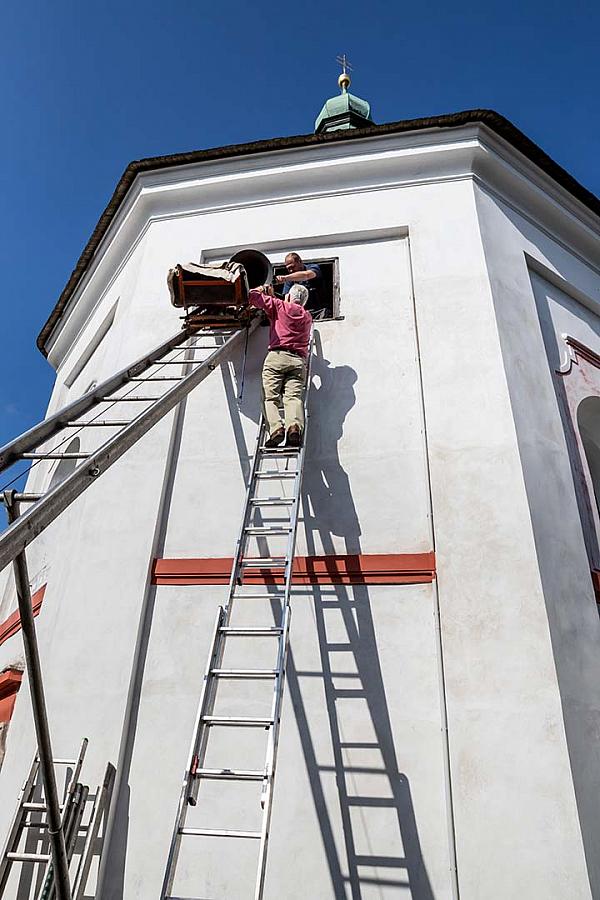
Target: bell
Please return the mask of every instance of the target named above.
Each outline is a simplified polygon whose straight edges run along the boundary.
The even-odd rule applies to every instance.
[[[252,249],[243,249],[234,254],[229,261],[241,264],[245,269],[247,275],[249,288],[252,289],[264,284],[271,284],[273,277],[273,267],[270,261],[262,252]]]

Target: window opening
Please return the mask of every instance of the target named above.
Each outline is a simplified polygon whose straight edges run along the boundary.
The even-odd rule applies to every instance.
[[[307,308],[316,320],[324,320],[336,318],[339,312],[339,285],[338,268],[339,260],[335,258],[306,258],[303,255],[302,260],[306,265],[318,265],[321,272],[321,277],[305,283],[313,295],[309,300]],[[274,264],[274,276],[285,276],[287,272],[284,261]],[[275,285],[275,290],[278,295],[282,295],[282,285]]]

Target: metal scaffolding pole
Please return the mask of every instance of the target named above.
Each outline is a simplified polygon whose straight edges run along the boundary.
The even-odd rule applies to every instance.
[[[38,748],[47,812],[47,822],[57,900],[71,900],[69,872],[54,769],[50,735],[48,723],[39,655],[32,607],[30,586],[24,549],[13,559],[13,565],[20,618]],[[4,501],[7,509],[9,524],[15,522],[19,516],[20,508],[13,490],[4,492]]]

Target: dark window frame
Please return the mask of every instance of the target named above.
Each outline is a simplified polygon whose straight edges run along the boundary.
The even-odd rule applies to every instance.
[[[302,255],[302,261],[307,265],[315,265],[331,267],[331,289],[332,295],[331,300],[332,314],[322,319],[317,320],[318,322],[339,320],[343,318],[340,314],[340,289],[339,266],[339,257],[310,257]],[[273,262],[273,275],[286,274],[284,258],[280,261]]]

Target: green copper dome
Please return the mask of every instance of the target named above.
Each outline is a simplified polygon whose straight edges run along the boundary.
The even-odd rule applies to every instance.
[[[321,110],[315,122],[315,133],[320,133],[338,130],[345,130],[363,127],[374,122],[371,117],[370,105],[367,101],[355,96],[347,91],[347,87],[351,81],[345,72],[340,78],[341,94],[326,101]]]

